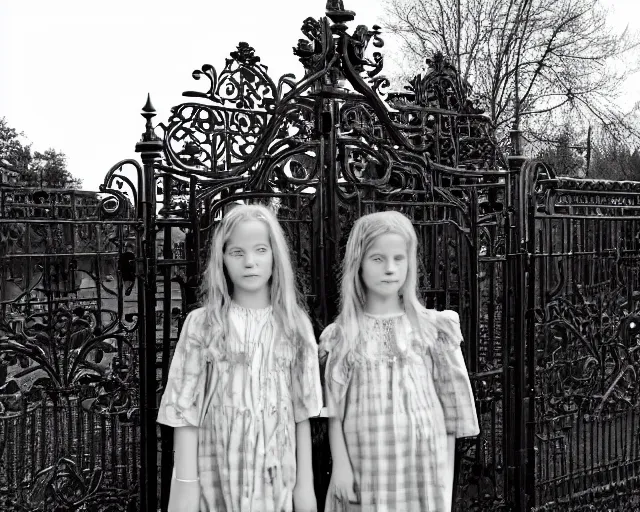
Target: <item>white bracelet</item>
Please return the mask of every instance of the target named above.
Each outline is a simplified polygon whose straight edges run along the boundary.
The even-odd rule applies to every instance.
[[[199,478],[187,480],[183,479],[180,479],[175,476],[173,477],[176,481],[186,483],[191,483],[198,482],[199,480]]]

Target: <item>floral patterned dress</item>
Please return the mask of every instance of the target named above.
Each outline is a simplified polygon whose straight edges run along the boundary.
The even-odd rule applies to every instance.
[[[322,403],[317,351],[310,326],[307,339],[295,345],[279,337],[271,307],[263,309],[246,309],[233,302],[230,308],[230,334],[225,354],[216,353],[206,341],[204,308],[198,309],[189,314],[183,327],[171,365],[168,382],[159,407],[158,422],[174,427],[199,426],[198,465],[201,488],[200,512],[287,512],[292,510],[292,493],[296,479],[296,423],[320,414]]]
[[[429,315],[422,328],[425,336],[418,336],[406,314],[365,316],[359,342],[356,349],[338,362],[334,356],[342,341],[342,329],[334,323],[327,327],[321,337],[320,351],[322,361],[326,358],[325,377],[329,416],[341,419],[348,454],[360,492],[361,510],[376,512],[412,511],[419,512],[445,512],[450,510],[450,484],[451,470],[447,446],[447,435],[462,437],[478,435],[479,428],[471,386],[460,348],[462,337],[457,313],[428,311]],[[350,511],[349,505],[338,500],[333,489],[329,489],[325,512]]]

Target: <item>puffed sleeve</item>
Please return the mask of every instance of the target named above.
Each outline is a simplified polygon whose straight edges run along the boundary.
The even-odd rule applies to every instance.
[[[448,310],[437,314],[437,326],[438,336],[434,346],[434,361],[435,365],[434,378],[435,387],[442,405],[444,413],[447,433],[458,438],[479,435],[479,427],[473,394],[468,373],[460,346],[463,337],[460,328],[459,316],[456,312]]]
[[[352,365],[347,356],[338,357],[342,342],[342,330],[339,325],[334,323],[327,326],[321,334],[319,348],[320,362],[325,364],[324,379],[325,377],[325,398],[328,417],[337,417],[342,419],[344,415],[344,402],[351,376],[351,371]]]
[[[313,329],[309,320],[305,318],[302,323],[296,358],[293,367],[292,383],[294,414],[295,421],[300,422],[312,417],[319,416],[322,406],[322,391],[321,387],[317,345]]]
[[[170,367],[167,384],[162,397],[158,413],[157,422],[173,427],[190,426],[199,426],[200,409],[204,399],[205,359],[205,351],[203,347],[203,326],[204,318],[203,309],[197,309],[188,314],[183,325]]]

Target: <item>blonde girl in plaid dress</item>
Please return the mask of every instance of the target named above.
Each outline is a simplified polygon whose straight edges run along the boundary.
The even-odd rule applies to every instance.
[[[266,207],[241,204],[226,214],[217,229],[211,245],[209,262],[203,280],[203,306],[187,315],[171,364],[168,380],[159,409],[158,422],[174,427],[174,471],[170,494],[169,512],[290,512],[317,512],[311,464],[311,445],[309,417],[319,415],[322,404],[317,348],[310,321],[296,299],[295,280],[284,235],[275,217]]]
[[[417,238],[411,222],[400,213],[391,211],[363,216],[355,224],[348,240],[343,268],[340,312],[335,322],[322,331],[319,356],[325,363],[326,402],[329,416],[329,437],[333,462],[333,468],[325,512],[356,510],[379,512],[443,512],[451,510],[455,437],[476,436],[479,430],[472,391],[460,347],[462,337],[457,313],[450,311],[439,312],[425,309],[417,300]]]

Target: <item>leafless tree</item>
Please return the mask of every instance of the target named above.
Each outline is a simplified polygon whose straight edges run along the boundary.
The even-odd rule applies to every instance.
[[[442,51],[458,69],[462,77],[471,83],[480,103],[495,121],[498,135],[506,144],[509,129],[521,129],[530,142],[540,142],[552,127],[569,121],[580,125],[599,124],[614,137],[640,140],[640,132],[628,112],[623,112],[617,103],[621,85],[629,74],[637,69],[633,50],[638,48],[638,38],[626,30],[620,33],[612,29],[607,21],[607,12],[598,0],[386,0],[387,20],[386,30],[398,35],[404,43],[405,54],[417,66],[436,51]]]

